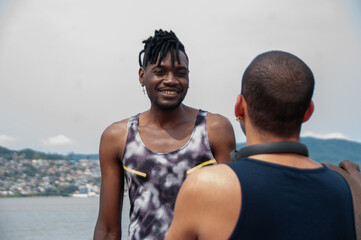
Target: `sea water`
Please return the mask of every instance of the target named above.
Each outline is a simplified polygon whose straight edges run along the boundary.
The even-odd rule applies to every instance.
[[[94,229],[96,223],[99,207],[99,197],[78,198],[74,197],[28,197],[24,198],[0,198],[0,240],[46,240],[50,239],[55,240],[92,240]],[[123,202],[122,227],[122,239],[127,239],[127,229],[129,222],[129,199],[126,195]]]

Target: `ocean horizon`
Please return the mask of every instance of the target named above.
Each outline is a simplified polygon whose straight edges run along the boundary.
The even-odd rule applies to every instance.
[[[99,206],[99,197],[86,197],[88,198],[78,197],[21,197],[17,198],[0,198],[0,235],[2,240],[62,240],[66,239],[73,240],[88,240],[93,239],[93,234],[98,214]],[[122,220],[122,239],[127,239],[127,233],[129,222],[129,212],[130,206],[128,196],[124,196]]]

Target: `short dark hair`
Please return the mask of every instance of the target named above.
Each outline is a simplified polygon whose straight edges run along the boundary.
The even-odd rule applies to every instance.
[[[164,31],[161,29],[155,30],[155,34],[142,42],[146,45],[144,45],[144,49],[140,51],[139,56],[139,63],[140,67],[146,67],[148,63],[155,64],[158,62],[158,66],[162,61],[169,51],[171,54],[171,58],[172,68],[175,64],[175,58],[179,64],[180,62],[179,51],[182,51],[186,56],[188,61],[188,57],[185,51],[184,45],[180,41],[177,37],[174,32],[170,31],[171,32]],[[144,52],[143,61],[142,60],[142,55]]]
[[[246,100],[248,108],[249,116],[253,124],[261,130],[274,134],[281,137],[289,137],[295,134],[299,134],[304,115],[311,101],[314,88],[314,77],[310,68],[300,59],[296,56],[286,52],[280,51],[270,51],[259,55],[250,63],[245,72],[242,79],[242,94]]]

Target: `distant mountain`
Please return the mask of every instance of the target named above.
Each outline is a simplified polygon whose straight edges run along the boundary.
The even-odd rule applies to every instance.
[[[360,165],[361,167],[361,143],[356,142],[342,139],[321,139],[309,137],[301,137],[301,142],[308,146],[309,153],[311,158],[316,161],[321,162],[326,162],[338,165],[338,163],[344,160],[350,160]],[[245,146],[245,143],[237,143],[237,148],[241,148],[241,147]]]
[[[28,159],[51,159],[49,160],[56,159],[66,159],[64,155],[58,154],[52,154],[36,151],[35,151],[31,149],[25,149],[17,151],[15,150],[11,150],[0,146],[0,157],[7,159],[17,158]]]
[[[9,160],[14,158],[27,159],[41,159],[54,160],[58,159],[69,160],[90,159],[94,160],[98,159],[98,154],[82,154],[70,153],[66,155],[59,154],[55,153],[47,153],[36,151],[31,149],[15,150],[11,150],[7,148],[0,146],[0,157],[4,158]]]
[[[336,165],[340,162],[344,160],[350,160],[357,163],[361,166],[361,143],[342,139],[320,139],[309,137],[301,138],[301,142],[307,145],[309,149],[310,157],[315,160],[319,162],[326,162],[331,163]]]
[[[361,143],[340,139],[321,139],[309,137],[301,138],[301,142],[307,145],[310,153],[310,157],[316,161],[321,162],[326,162],[331,163],[336,165],[343,160],[350,160],[356,163],[361,167]],[[32,159],[67,159],[71,160],[88,159],[92,159],[96,160],[99,158],[98,154],[80,154],[72,153],[65,155],[49,153],[38,152],[31,149],[26,149],[17,151],[8,149],[0,146],[0,157],[7,159],[12,159],[14,156],[19,158]],[[237,143],[237,149],[245,145],[244,141],[243,143]]]

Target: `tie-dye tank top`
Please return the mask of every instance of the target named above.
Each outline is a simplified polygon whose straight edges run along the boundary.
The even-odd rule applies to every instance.
[[[206,111],[199,110],[194,128],[190,138],[186,144],[177,150],[167,153],[157,153],[153,152],[146,147],[142,141],[138,131],[138,126],[139,114],[130,118],[128,122],[128,134],[122,162],[126,179],[129,187],[130,209],[130,223],[128,233],[128,239],[155,240],[164,239],[166,233],[173,218],[173,213],[176,197],[181,185],[189,173],[194,170],[203,166],[216,163],[211,151],[206,126]]]

